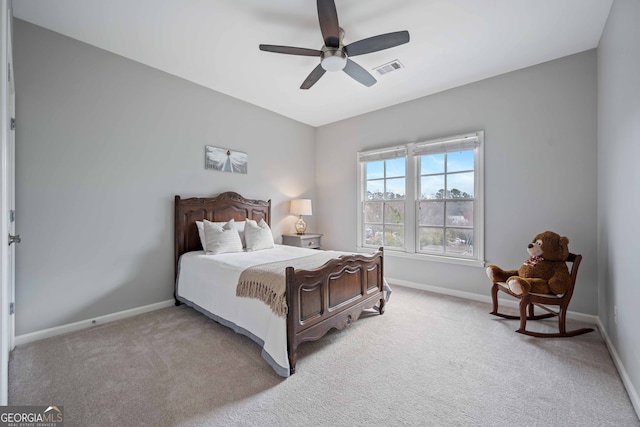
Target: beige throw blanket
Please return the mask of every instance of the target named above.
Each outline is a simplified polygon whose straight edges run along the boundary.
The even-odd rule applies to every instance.
[[[241,273],[236,290],[236,295],[240,297],[250,297],[259,299],[268,305],[276,315],[286,318],[288,310],[286,298],[286,287],[285,268],[290,267],[307,270],[318,268],[330,260],[346,253],[341,253],[333,251],[320,251],[316,254],[294,259],[263,264],[247,268]]]

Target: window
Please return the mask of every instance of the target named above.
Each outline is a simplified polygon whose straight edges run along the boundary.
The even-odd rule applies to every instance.
[[[483,132],[409,144],[405,146],[359,153],[360,182],[359,195],[359,246],[365,248],[376,248],[382,246],[398,253],[403,253],[445,261],[483,265],[483,199],[482,162]]]
[[[364,229],[364,245],[377,247],[381,246],[397,248],[404,248],[405,238],[406,173],[406,149],[393,149],[373,156],[365,156],[361,159],[369,159],[363,162],[365,182],[364,187],[363,217]]]

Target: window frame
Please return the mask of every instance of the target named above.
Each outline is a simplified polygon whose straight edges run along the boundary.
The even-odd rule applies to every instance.
[[[397,157],[401,154],[406,158],[405,197],[405,207],[404,228],[405,232],[404,247],[384,247],[387,255],[405,258],[425,260],[474,266],[484,266],[484,130],[469,133],[411,143],[399,146],[359,152],[357,157],[358,169],[357,248],[361,251],[369,251],[378,248],[373,245],[365,245],[364,226],[364,203],[366,199],[366,163],[370,161],[385,160]],[[473,256],[467,257],[444,253],[440,254],[432,253],[419,250],[419,237],[420,181],[421,177],[420,162],[421,154],[457,151],[450,148],[458,146],[467,151],[472,141],[477,141],[474,149],[474,188],[473,237],[474,243]],[[447,226],[445,222],[441,229],[446,230]]]
[[[406,182],[410,177],[407,176],[407,164],[409,160],[406,155],[402,157],[387,158],[376,160],[372,160],[363,163],[364,167],[363,170],[364,178],[363,182],[362,213],[362,229],[366,229],[366,225],[381,227],[382,233],[382,244],[374,243],[366,247],[376,247],[383,246],[389,250],[405,250],[406,246],[406,214],[407,198],[406,189],[407,187]],[[402,246],[387,246],[386,239],[388,227],[402,227]],[[403,179],[405,183],[404,186],[404,196],[401,198],[391,198],[387,197],[390,192],[388,185],[390,180]],[[367,222],[366,213],[366,204],[381,204],[381,222]],[[366,195],[368,188],[368,183],[373,181],[379,181],[383,184],[382,198],[369,200]],[[388,221],[388,207],[393,204],[399,204],[403,205],[403,221],[399,223]],[[384,162],[382,176],[377,178],[367,179],[368,173],[368,164],[372,162]],[[388,173],[388,166],[387,162],[400,160],[404,162],[404,175],[400,176]],[[363,236],[363,243],[366,236]]]
[[[385,250],[392,251],[405,251],[406,245],[406,237],[407,233],[406,226],[407,200],[407,183],[410,179],[408,173],[410,167],[407,146],[396,146],[386,148],[358,153],[358,171],[359,175],[358,184],[358,200],[357,219],[358,227],[357,236],[359,250],[365,251],[373,248],[377,249],[380,245],[363,245],[364,240],[365,210],[364,206],[367,201],[366,195],[367,187],[366,165],[368,162],[392,160],[400,158],[403,158],[405,163],[405,196],[404,201],[405,221],[403,225],[405,238],[403,247],[385,247]],[[386,192],[386,163],[385,166],[385,173],[382,179],[385,183],[385,194]],[[383,207],[385,202],[391,201],[386,199],[382,199]],[[384,231],[384,206],[382,224]]]

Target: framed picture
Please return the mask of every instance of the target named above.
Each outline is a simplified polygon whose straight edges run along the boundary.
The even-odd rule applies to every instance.
[[[247,172],[247,154],[243,152],[222,148],[210,146],[205,146],[205,169],[211,169],[223,172],[239,173],[246,174]]]

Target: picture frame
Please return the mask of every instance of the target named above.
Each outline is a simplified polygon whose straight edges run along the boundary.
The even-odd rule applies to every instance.
[[[248,158],[247,153],[226,148],[217,147],[206,145],[205,148],[205,169],[210,169],[223,172],[247,174]]]

